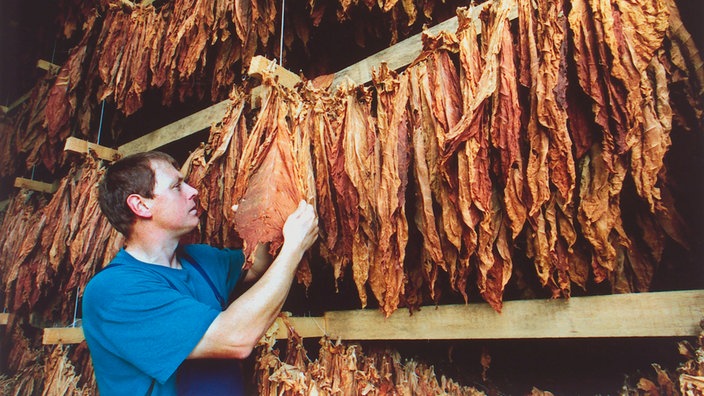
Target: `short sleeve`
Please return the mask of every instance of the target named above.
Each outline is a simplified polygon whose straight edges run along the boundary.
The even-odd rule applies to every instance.
[[[187,357],[200,340],[220,311],[176,290],[167,280],[144,270],[125,267],[112,269],[110,276],[97,276],[86,290],[84,297],[84,307],[101,307],[83,314],[91,323],[91,332],[102,345],[162,384],[170,377]]]

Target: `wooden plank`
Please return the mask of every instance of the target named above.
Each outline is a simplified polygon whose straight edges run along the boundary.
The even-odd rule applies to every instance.
[[[9,318],[10,314],[8,313],[0,313],[0,325],[7,325],[9,321]]]
[[[73,137],[69,137],[66,141],[64,148],[64,151],[69,151],[81,154],[87,154],[90,150],[94,151],[99,158],[109,161],[114,161],[120,157],[120,155],[118,151],[111,148],[99,145],[80,139]]]
[[[58,73],[60,70],[61,66],[52,63],[45,60],[40,59],[37,63],[37,67],[44,70],[50,71],[53,73]]]
[[[422,34],[418,34],[408,38],[373,55],[343,69],[336,73],[331,86],[335,88],[348,78],[352,80],[355,84],[364,84],[371,81],[372,68],[378,69],[382,62],[386,62],[391,70],[397,70],[410,64],[421,53],[422,47]],[[456,31],[458,24],[458,20],[456,16],[446,21],[432,27],[426,31],[431,34],[436,34],[441,31]]]
[[[191,115],[158,129],[139,138],[120,146],[118,150],[121,155],[125,155],[152,150],[193,134],[210,127],[213,123],[221,121],[224,117],[231,101],[227,99]]]
[[[15,178],[14,187],[21,188],[47,193],[54,193],[58,187],[57,183],[50,184],[29,179],[19,177]]]
[[[29,91],[9,105],[7,106],[0,106],[0,107],[5,114],[7,114],[8,113],[21,104],[31,97],[32,91]]]
[[[125,144],[119,147],[118,151],[123,155],[152,150],[210,127],[211,124],[221,121],[224,116],[229,100],[225,100],[192,115],[156,130],[131,142]],[[364,84],[370,81],[372,67],[378,67],[382,62],[386,62],[390,68],[397,70],[406,66],[416,59],[422,49],[422,33],[406,39],[336,73],[331,86],[335,87],[348,77],[358,84]],[[276,64],[262,56],[254,56],[250,64],[248,74],[260,77],[262,73],[270,73],[278,77],[280,84],[292,88],[301,80],[298,75]],[[435,35],[442,31],[456,31],[458,24],[457,16],[428,29],[427,33]],[[255,109],[263,96],[261,90],[253,90],[252,95],[252,102]],[[485,2],[473,9],[473,15],[478,15],[482,8],[492,2]],[[517,9],[514,2],[509,18],[513,19],[517,18]],[[475,23],[480,23],[477,17]]]
[[[357,84],[365,84],[371,80],[373,67],[378,70],[380,65],[384,62],[393,70],[398,70],[407,66],[419,56],[422,50],[422,33],[410,37],[336,73],[331,86],[336,87],[348,78]],[[425,33],[433,36],[438,34],[443,31],[454,32],[458,29],[458,19],[456,16],[428,29]],[[477,33],[481,31],[481,22],[478,17],[481,12],[485,7],[494,3],[493,1],[487,1],[471,9],[471,16],[475,24]],[[509,19],[514,21],[518,16],[517,4],[513,1],[509,15]]]
[[[249,75],[261,78],[265,73],[276,78],[279,84],[288,88],[294,88],[296,84],[300,83],[302,81],[299,76],[270,60],[262,56],[254,56],[251,61],[248,71]]]
[[[292,317],[288,319],[296,331],[302,338],[317,338],[327,335],[333,339],[356,340],[503,339],[629,337],[685,337],[698,335],[700,331],[699,322],[704,316],[704,290],[640,293],[601,296],[577,297],[568,299],[505,301],[502,313],[497,313],[486,303],[425,307],[409,316],[406,310],[399,310],[386,319],[378,310],[329,311],[320,317]],[[81,327],[44,328],[43,344],[78,343],[84,339]],[[273,326],[277,326],[276,339],[288,338],[288,329],[280,318]]]
[[[295,331],[303,338],[318,338],[322,337],[326,334],[325,329],[325,323],[326,319],[323,317],[289,317],[288,319]],[[281,318],[277,318],[276,322],[273,326],[277,326],[276,339],[288,339],[288,329]]]
[[[60,328],[45,328],[43,335],[43,345],[60,344],[75,344],[84,341],[84,335],[81,327],[62,327]],[[325,335],[324,326],[324,317],[291,317],[289,320],[296,332],[304,338],[318,338]],[[276,323],[271,326],[277,328],[276,339],[288,339],[288,328],[280,318],[277,318]]]
[[[569,299],[505,301],[502,313],[497,313],[486,303],[432,307],[426,307],[411,315],[401,309],[386,319],[380,312],[374,310],[327,312],[325,316],[328,334],[333,338],[360,340],[439,339],[513,339],[538,338],[637,337],[665,337],[694,336],[699,333],[699,322],[704,316],[704,290],[661,292],[582,297],[574,297]]]
[[[45,328],[43,331],[43,336],[42,341],[43,345],[66,344],[76,344],[82,342],[84,339],[83,331],[81,327],[63,327],[59,328]]]

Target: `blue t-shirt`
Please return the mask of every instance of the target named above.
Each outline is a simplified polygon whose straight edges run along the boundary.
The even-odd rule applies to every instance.
[[[122,249],[110,263],[119,264],[100,272],[88,283],[83,298],[83,329],[90,352],[99,389],[101,396],[120,395],[143,396],[152,388],[151,395],[176,395],[176,371],[203,336],[210,325],[221,311],[221,305],[208,283],[189,261],[181,258],[182,270],[141,262]],[[216,249],[206,245],[185,245],[184,249],[204,270],[220,294],[227,298],[240,278],[244,257],[242,250]]]

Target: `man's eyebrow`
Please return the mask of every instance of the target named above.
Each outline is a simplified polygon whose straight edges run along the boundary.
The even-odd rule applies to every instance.
[[[179,175],[177,179],[171,184],[171,187],[173,187],[180,183],[182,183],[184,181],[184,177]]]

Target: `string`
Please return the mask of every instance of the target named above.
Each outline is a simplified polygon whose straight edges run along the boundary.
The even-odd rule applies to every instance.
[[[104,112],[105,104],[105,99],[102,100],[102,101],[100,117],[99,122],[98,134],[97,139],[97,144],[100,144],[101,136],[103,121]]]
[[[76,288],[76,295],[75,304],[74,308],[73,321],[70,326],[71,327],[76,327],[77,320],[78,300],[79,300],[78,285]]]
[[[279,63],[282,67],[283,65],[283,56],[284,34],[284,30],[285,8],[285,0],[282,0],[282,4],[281,9],[282,10],[281,17],[281,23],[280,44]]]

